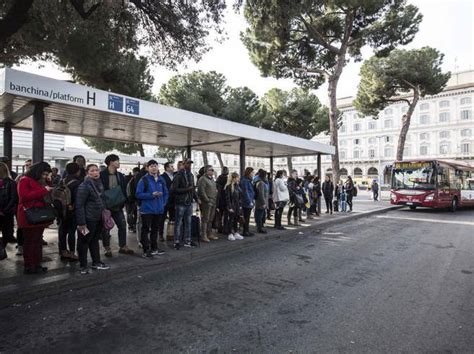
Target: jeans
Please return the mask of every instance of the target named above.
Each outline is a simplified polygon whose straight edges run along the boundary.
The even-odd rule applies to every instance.
[[[37,227],[33,228],[26,228],[22,229],[22,231],[24,238],[23,252],[24,264],[24,268],[34,268],[40,265],[42,258],[42,236],[44,231],[44,227]]]
[[[74,216],[61,220],[59,226],[58,232],[59,250],[62,251],[67,251],[69,246],[69,252],[75,252],[76,238],[77,224]]]
[[[80,263],[80,267],[87,267],[87,253],[89,249],[91,256],[93,264],[100,262],[100,258],[99,239],[103,228],[102,225],[102,221],[87,221],[86,223],[89,233],[85,235],[78,233],[78,238],[77,247],[79,258]]]
[[[263,229],[265,220],[266,220],[266,209],[255,209],[255,219],[257,227],[257,228],[259,231]]]
[[[13,243],[14,241],[14,214],[6,214],[8,215],[4,215],[0,216],[0,226],[1,224],[0,230],[2,234],[2,240],[4,245],[6,246],[8,242]]]
[[[224,217],[223,232],[226,234],[231,234],[237,233],[239,229],[238,224],[239,218],[239,214],[238,212],[230,213],[227,209],[224,213]]]
[[[140,241],[143,247],[143,251],[145,252],[149,251],[151,246],[151,250],[155,250],[159,247],[157,243],[159,224],[160,226],[161,221],[165,219],[165,214],[141,214],[142,225],[141,230],[141,237]]]
[[[349,210],[352,211],[353,207],[353,198],[352,194],[347,194],[347,205],[349,206]]]
[[[379,192],[377,191],[373,191],[373,197],[374,201],[377,201],[379,197]]]
[[[110,212],[114,221],[118,229],[119,247],[122,248],[127,245],[127,228],[124,214],[122,209]],[[103,247],[110,247],[110,231],[106,231],[103,235]]]
[[[244,220],[243,231],[244,235],[249,233],[249,228],[250,218],[251,212],[253,208],[245,208],[244,206],[243,211],[243,216]]]
[[[283,213],[283,211],[286,205],[286,201],[282,201],[280,202],[276,202],[275,205],[276,210],[275,211],[275,227],[280,227],[282,226],[281,222]]]
[[[183,237],[185,242],[191,242],[191,219],[193,210],[192,208],[192,204],[188,205],[176,205],[175,223],[174,236],[174,243],[180,243],[180,241]],[[182,235],[183,229],[182,224],[184,223],[184,235]]]
[[[127,221],[129,229],[134,230],[136,229],[137,219],[137,204],[134,202],[130,202],[126,204]]]
[[[333,212],[333,211],[332,194],[328,195],[324,195],[324,197],[326,205],[327,212]]]

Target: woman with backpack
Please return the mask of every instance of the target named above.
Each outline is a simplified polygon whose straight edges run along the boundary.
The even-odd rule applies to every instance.
[[[42,256],[42,236],[45,228],[47,227],[55,220],[54,209],[51,205],[52,201],[50,192],[54,189],[48,186],[46,182],[51,172],[51,168],[49,164],[45,162],[40,162],[32,165],[28,171],[20,178],[17,186],[19,201],[17,215],[18,227],[21,228],[24,238],[23,253],[25,274],[35,274],[47,272],[47,268],[41,266]]]
[[[239,228],[238,225],[240,217],[240,213],[242,200],[242,192],[240,186],[240,177],[238,173],[234,172],[228,175],[228,179],[224,189],[225,206],[224,217],[224,233],[228,233],[228,240],[230,241],[241,240],[245,238],[238,233]]]
[[[111,268],[102,262],[100,258],[99,238],[104,227],[103,220],[103,212],[105,208],[103,200],[104,188],[100,176],[100,172],[98,166],[94,164],[91,164],[86,167],[86,176],[83,183],[79,187],[77,193],[75,210],[78,232],[78,241],[77,246],[80,264],[80,273],[84,275],[89,273],[87,258],[87,254],[89,249],[92,260],[92,269],[101,270],[106,270]]]
[[[273,185],[273,200],[275,204],[275,223],[274,227],[278,230],[285,230],[281,223],[282,218],[284,209],[289,200],[289,192],[286,184],[284,180],[284,170],[280,170],[276,172],[275,179]]]

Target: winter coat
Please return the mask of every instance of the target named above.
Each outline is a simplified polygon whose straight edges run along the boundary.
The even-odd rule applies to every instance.
[[[316,198],[322,196],[321,185],[320,181],[318,181],[313,183],[313,198]]]
[[[6,179],[0,180],[0,211],[5,215],[11,215],[16,213],[18,202],[17,186],[14,180],[9,178],[4,178]]]
[[[141,200],[140,209],[140,214],[154,214],[152,215],[164,214],[166,204],[168,200],[169,193],[164,178],[158,175],[157,181],[152,175],[148,174],[139,180],[136,190],[136,198]],[[153,192],[159,192],[163,193],[162,196],[158,197],[153,196]],[[145,178],[147,182],[145,186]]]
[[[334,185],[332,181],[324,181],[322,187],[322,191],[326,199],[331,198],[333,198],[332,197],[334,190]]]
[[[275,203],[278,202],[288,202],[289,200],[289,192],[287,187],[283,179],[281,178],[276,178],[273,184],[273,200]]]
[[[68,175],[64,180],[64,184],[68,187],[71,193],[71,205],[73,206],[73,210],[68,210],[67,215],[66,213],[66,218],[69,219],[75,216],[75,212],[74,212],[78,189],[82,181],[79,177],[74,176],[70,176]]]
[[[197,200],[197,196],[194,187],[195,187],[193,174],[190,171],[184,170],[178,172],[175,176],[173,180],[172,187],[171,189],[174,196],[176,205],[192,205],[193,200]],[[190,187],[193,187],[193,190],[190,191],[186,190]]]
[[[253,186],[252,181],[244,176],[240,182],[240,186],[242,193],[242,207],[245,208],[253,208],[254,204],[255,194]]]
[[[199,180],[197,184],[198,192],[198,196],[201,201],[202,202],[209,205],[216,205],[217,201],[217,187],[216,183],[213,178],[209,178],[208,176],[202,176]]]
[[[226,204],[225,197],[224,189],[227,182],[228,176],[228,174],[222,174],[217,178],[216,183],[218,192],[217,199],[217,204],[218,209],[224,209]]]
[[[38,181],[30,177],[26,176],[22,176],[19,181],[17,188],[19,200],[17,214],[18,228],[43,228],[47,227],[51,223],[47,223],[39,225],[32,225],[28,223],[26,216],[25,209],[36,207],[43,207],[48,205],[45,200],[49,193],[47,189]]]
[[[161,176],[164,181],[165,181],[167,189],[168,189],[168,197],[167,206],[174,206],[175,203],[174,198],[172,191],[172,185],[173,181],[165,171]],[[176,175],[176,173],[173,174],[173,180]]]
[[[289,177],[287,181],[287,186],[289,194],[291,200],[293,200],[297,190],[297,186],[296,179]]]
[[[372,187],[371,187],[373,192],[377,192],[379,191],[379,187],[378,183],[374,182],[372,185]]]
[[[234,189],[232,192],[232,187],[233,186],[229,185],[224,189],[225,201],[225,208],[228,212],[231,208],[235,213],[240,213],[240,210],[242,198],[242,192],[240,186],[236,184],[235,186],[234,184]]]
[[[344,187],[345,189],[345,193],[346,191],[347,196],[353,196],[353,194],[354,184],[348,181],[349,182],[346,182]]]
[[[125,198],[127,196],[126,187],[127,185],[125,180],[125,176],[121,173],[117,171],[115,175],[117,179],[118,185],[122,190],[122,192]],[[106,169],[100,172],[100,179],[101,179],[104,190],[105,191],[109,190],[110,189],[109,184],[109,174],[108,169]],[[117,209],[122,209],[124,205],[117,207]]]
[[[87,221],[100,221],[102,216],[102,212],[104,208],[103,196],[104,190],[101,179],[95,180],[87,176],[78,188],[76,199],[75,208],[76,222],[78,226],[86,225]]]
[[[260,209],[259,210],[268,208],[268,204],[269,188],[265,181],[259,180],[256,182],[257,196],[255,200],[257,202],[255,203],[256,209]]]

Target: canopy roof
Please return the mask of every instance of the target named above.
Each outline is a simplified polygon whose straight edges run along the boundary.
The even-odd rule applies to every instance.
[[[275,157],[298,156],[321,154],[334,154],[335,147],[321,143],[196,113],[68,82],[49,78],[8,68],[0,69],[0,126],[9,123],[16,129],[32,129],[32,115],[36,102],[43,102],[45,106],[45,132],[85,137],[102,138],[124,142],[183,148],[190,146],[194,149],[232,154],[239,154],[241,138],[245,139],[246,155],[261,157]]]

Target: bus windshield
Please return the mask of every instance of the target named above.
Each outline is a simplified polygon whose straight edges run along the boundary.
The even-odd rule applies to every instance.
[[[424,162],[422,163],[396,163],[393,170],[392,177],[392,189],[417,189],[430,190],[435,189],[435,173],[432,162]]]

